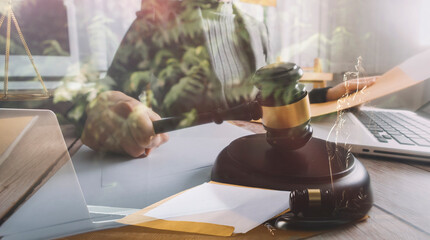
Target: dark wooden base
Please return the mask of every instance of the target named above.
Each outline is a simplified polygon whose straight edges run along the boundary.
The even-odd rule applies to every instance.
[[[236,139],[220,153],[214,165],[211,177],[213,181],[255,187],[290,191],[310,189],[319,189],[334,207],[333,209],[320,215],[306,208],[306,204],[302,203],[300,207],[304,211],[294,216],[289,215],[288,218],[297,225],[301,223],[318,223],[318,218],[325,222],[345,222],[362,218],[370,209],[373,202],[369,176],[363,165],[349,152],[342,147],[319,139],[312,139],[303,147],[294,151],[276,149],[267,143],[265,134],[256,134]]]

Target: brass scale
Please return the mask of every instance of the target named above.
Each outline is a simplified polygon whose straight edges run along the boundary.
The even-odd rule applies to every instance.
[[[34,61],[33,57],[27,44],[18,22],[13,11],[12,6],[12,0],[8,0],[6,12],[0,19],[0,28],[1,28],[6,19],[6,27],[7,25],[6,34],[5,62],[4,69],[4,84],[3,93],[0,97],[0,101],[13,101],[34,100],[48,99],[50,95],[38,70]],[[9,79],[9,67],[10,53],[11,33],[12,21],[19,35],[19,37],[25,49],[27,55],[31,63],[36,74],[36,76],[42,87],[42,91],[43,92],[39,93],[20,91],[9,91],[8,87]]]

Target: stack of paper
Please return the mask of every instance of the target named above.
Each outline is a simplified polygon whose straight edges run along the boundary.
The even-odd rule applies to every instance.
[[[177,195],[158,204],[145,209],[120,220],[121,223],[150,227],[160,229],[181,231],[223,236],[229,236],[235,233],[245,233],[277,215],[283,212],[289,208],[289,192],[254,188],[231,185],[220,184],[211,182],[203,184]]]

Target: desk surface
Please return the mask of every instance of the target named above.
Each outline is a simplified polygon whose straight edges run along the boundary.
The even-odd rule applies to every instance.
[[[430,239],[430,164],[416,163],[412,162],[371,158],[359,156],[360,161],[364,164],[370,174],[374,197],[373,207],[369,213],[370,218],[366,221],[353,224],[334,229],[315,236],[310,239]],[[100,231],[68,237],[67,239],[117,239],[123,237],[127,233],[127,239],[213,239],[217,237],[168,232],[130,226]],[[62,130],[71,155],[75,153],[81,145],[80,141],[74,136],[72,126],[63,126]],[[244,235],[240,235],[232,238],[237,239],[258,239],[269,236],[265,227],[261,226]],[[234,124],[257,133],[265,132],[261,124],[234,121]],[[277,234],[278,230],[274,232],[274,240],[283,238],[282,234]]]

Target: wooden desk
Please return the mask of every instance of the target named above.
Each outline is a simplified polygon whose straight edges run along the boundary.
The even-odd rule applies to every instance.
[[[340,227],[309,238],[312,239],[430,239],[430,164],[397,161],[371,158],[359,156],[360,161],[364,164],[370,174],[374,197],[373,207],[369,213],[370,218],[366,221]],[[155,230],[130,226],[118,228],[88,233],[69,237],[64,239],[117,239],[121,238],[134,239],[286,239],[280,230],[275,230],[273,237],[263,225],[246,234],[226,238]],[[80,141],[76,139],[70,126],[64,126],[62,130],[72,155],[81,145]],[[265,132],[261,124],[233,121],[236,125],[257,133]]]

